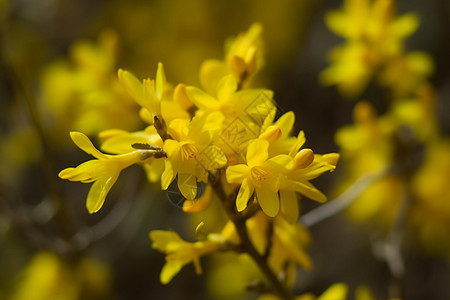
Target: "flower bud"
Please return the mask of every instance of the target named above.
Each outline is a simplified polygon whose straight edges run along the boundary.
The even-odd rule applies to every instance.
[[[281,129],[277,126],[275,125],[271,125],[273,126],[269,126],[260,136],[261,139],[263,139],[267,140],[270,144],[275,142],[281,137],[282,133]]]
[[[295,169],[298,169],[305,168],[311,164],[313,162],[314,158],[314,154],[312,150],[310,149],[303,149],[297,153],[294,159],[295,167]]]

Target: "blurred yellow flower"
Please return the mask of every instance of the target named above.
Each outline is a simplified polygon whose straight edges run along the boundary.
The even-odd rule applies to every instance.
[[[188,263],[193,262],[197,274],[201,274],[202,270],[200,263],[200,257],[214,252],[226,247],[226,241],[219,235],[212,234],[208,235],[206,240],[190,243],[183,240],[176,232],[169,231],[154,230],[150,232],[150,238],[152,241],[152,247],[157,250],[166,253],[166,263],[163,268],[160,275],[161,283],[165,284],[169,283],[176,274],[178,274],[182,267]]]
[[[415,14],[410,13],[397,17],[395,15],[395,0],[345,0],[343,9],[328,12],[325,19],[328,27],[336,34],[346,38],[346,43],[333,49],[330,55],[331,66],[321,73],[320,80],[325,85],[336,85],[341,93],[347,97],[353,97],[360,94],[374,74],[387,65],[403,59],[403,40],[416,31],[419,24],[419,19]],[[428,61],[423,54],[421,57],[412,55],[408,59],[410,77],[417,78],[424,74],[428,73],[430,69]],[[386,84],[389,79],[384,75]],[[393,84],[391,88],[398,89]]]
[[[46,300],[50,299],[55,300],[80,300],[88,298],[91,299],[102,299],[108,295],[110,286],[110,276],[108,268],[99,262],[91,260],[85,259],[80,260],[73,265],[66,262],[53,253],[47,252],[38,252],[32,258],[27,267],[23,270],[21,278],[15,290],[9,300]]]
[[[82,131],[89,135],[111,128],[119,127],[128,130],[135,130],[140,124],[139,119],[135,117],[138,108],[120,85],[115,72],[117,37],[113,31],[104,31],[100,34],[98,43],[81,40],[74,43],[70,49],[70,60],[62,59],[53,62],[44,68],[41,77],[42,97],[46,108],[50,113],[49,120],[56,122],[57,126],[52,126],[53,130],[70,131]],[[56,134],[63,134],[61,131]]]

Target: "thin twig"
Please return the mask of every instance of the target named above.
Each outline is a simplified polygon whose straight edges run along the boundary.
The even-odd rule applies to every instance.
[[[402,298],[402,290],[405,271],[405,266],[402,254],[402,247],[405,228],[407,215],[411,202],[411,196],[409,191],[409,185],[405,182],[405,191],[392,224],[392,226],[386,241],[384,251],[384,257],[392,275],[392,280],[389,291],[389,298]]]
[[[385,167],[381,169],[373,172],[371,172],[366,174],[362,176],[351,186],[342,194],[338,197],[319,207],[313,210],[302,216],[298,221],[306,227],[310,227],[340,212],[350,205],[356,199],[371,185],[386,175],[391,169],[390,167]]]

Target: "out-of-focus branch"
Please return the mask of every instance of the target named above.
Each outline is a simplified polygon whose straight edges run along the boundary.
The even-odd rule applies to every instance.
[[[380,179],[390,172],[391,168],[388,166],[376,171],[368,173],[362,176],[342,194],[338,197],[324,204],[302,216],[298,221],[306,227],[310,227],[340,212],[350,205],[353,201],[357,199],[368,187]]]

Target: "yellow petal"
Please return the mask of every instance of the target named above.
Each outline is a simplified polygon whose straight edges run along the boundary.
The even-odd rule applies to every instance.
[[[89,213],[96,213],[102,207],[106,197],[108,193],[118,178],[118,173],[117,175],[109,177],[97,179],[91,187],[87,197],[86,206]]]
[[[215,95],[217,88],[219,80],[228,74],[227,68],[223,62],[218,60],[207,60],[202,63],[200,70],[200,82],[203,88],[211,95]]]
[[[343,300],[347,299],[347,292],[348,288],[345,284],[339,283],[335,284],[334,284],[327,289],[321,296],[316,299],[318,300]]]
[[[164,252],[174,251],[183,241],[177,233],[173,231],[156,230],[152,230],[149,234],[149,236],[152,241],[152,248]]]
[[[247,162],[248,166],[253,166],[261,163],[267,160],[268,156],[268,152],[269,142],[265,140],[261,139],[255,139],[255,140],[249,143],[246,156],[247,158]]]
[[[226,101],[237,89],[237,83],[235,78],[231,75],[227,75],[220,80],[217,87],[217,98],[221,101]]]
[[[175,178],[177,174],[177,170],[175,170],[171,161],[167,159],[166,161],[165,159],[165,167],[164,171],[161,176],[161,186],[162,190],[166,190]]]
[[[145,97],[142,83],[131,73],[125,70],[119,69],[118,74],[119,80],[129,95],[141,106],[145,107],[146,105]]]
[[[312,184],[308,183],[308,184],[301,182],[292,182],[293,186],[296,191],[311,199],[322,203],[327,201],[327,197],[321,192],[312,185]]]
[[[185,200],[183,204],[183,212],[190,213],[194,213],[198,212],[203,211],[209,207],[211,203],[212,199],[212,185],[207,185],[203,195],[198,199],[194,200]]]
[[[183,119],[187,119],[189,118],[189,114],[180,106],[175,102],[166,100],[162,100],[160,104],[161,104],[161,113],[163,117],[163,118],[166,122],[170,122],[172,120],[179,118]]]
[[[185,198],[189,200],[192,200],[196,198],[197,192],[197,183],[196,176],[192,174],[186,173],[178,173],[178,187],[180,191]]]
[[[97,158],[105,158],[105,155],[95,148],[94,146],[87,136],[80,132],[70,132],[70,134],[71,138],[76,145],[81,149],[87,153]]]
[[[270,217],[274,217],[278,214],[280,205],[279,200],[278,193],[274,192],[268,188],[258,188],[257,190],[256,188],[257,199],[261,207],[261,208],[266,215]]]
[[[162,284],[167,284],[171,281],[173,277],[179,273],[183,266],[184,265],[182,261],[176,260],[172,260],[167,262],[166,263],[163,267],[160,274],[160,280]]]
[[[348,16],[346,15],[341,11],[331,11],[325,14],[325,21],[328,28],[336,34],[342,36],[346,37],[348,34],[348,29],[349,24],[348,20]]]
[[[247,165],[242,164],[238,164],[240,165],[229,166],[226,171],[226,178],[228,183],[241,183],[247,175],[249,169]]]
[[[239,212],[243,211],[247,206],[247,204],[254,190],[254,187],[250,184],[249,183],[247,178],[244,178],[240,187],[239,192],[237,196],[236,202],[236,206],[238,211]]]
[[[188,93],[189,97],[192,101],[199,109],[206,110],[218,110],[219,106],[219,102],[213,97],[196,87],[190,86],[189,85],[186,89],[187,93]]]
[[[407,13],[395,19],[395,20],[392,26],[393,26],[394,34],[399,37],[406,37],[414,33],[417,29],[419,25],[419,19],[417,15],[413,13]]]
[[[282,133],[282,137],[284,137],[288,136],[291,132],[294,125],[295,120],[295,116],[294,112],[290,111],[281,116],[274,124],[280,128]]]
[[[157,70],[155,84],[156,82],[155,90],[157,98],[160,100],[162,99],[165,87],[167,86],[166,82],[166,78],[163,66],[164,65],[160,62],[159,61]]]
[[[183,110],[188,111],[193,105],[193,104],[188,95],[186,89],[186,85],[184,84],[179,84],[175,87],[173,99],[175,103],[179,105]]]
[[[295,192],[291,191],[281,190],[280,193],[280,197],[281,211],[289,223],[292,224],[296,223],[297,220],[299,215],[299,208],[297,196]]]

